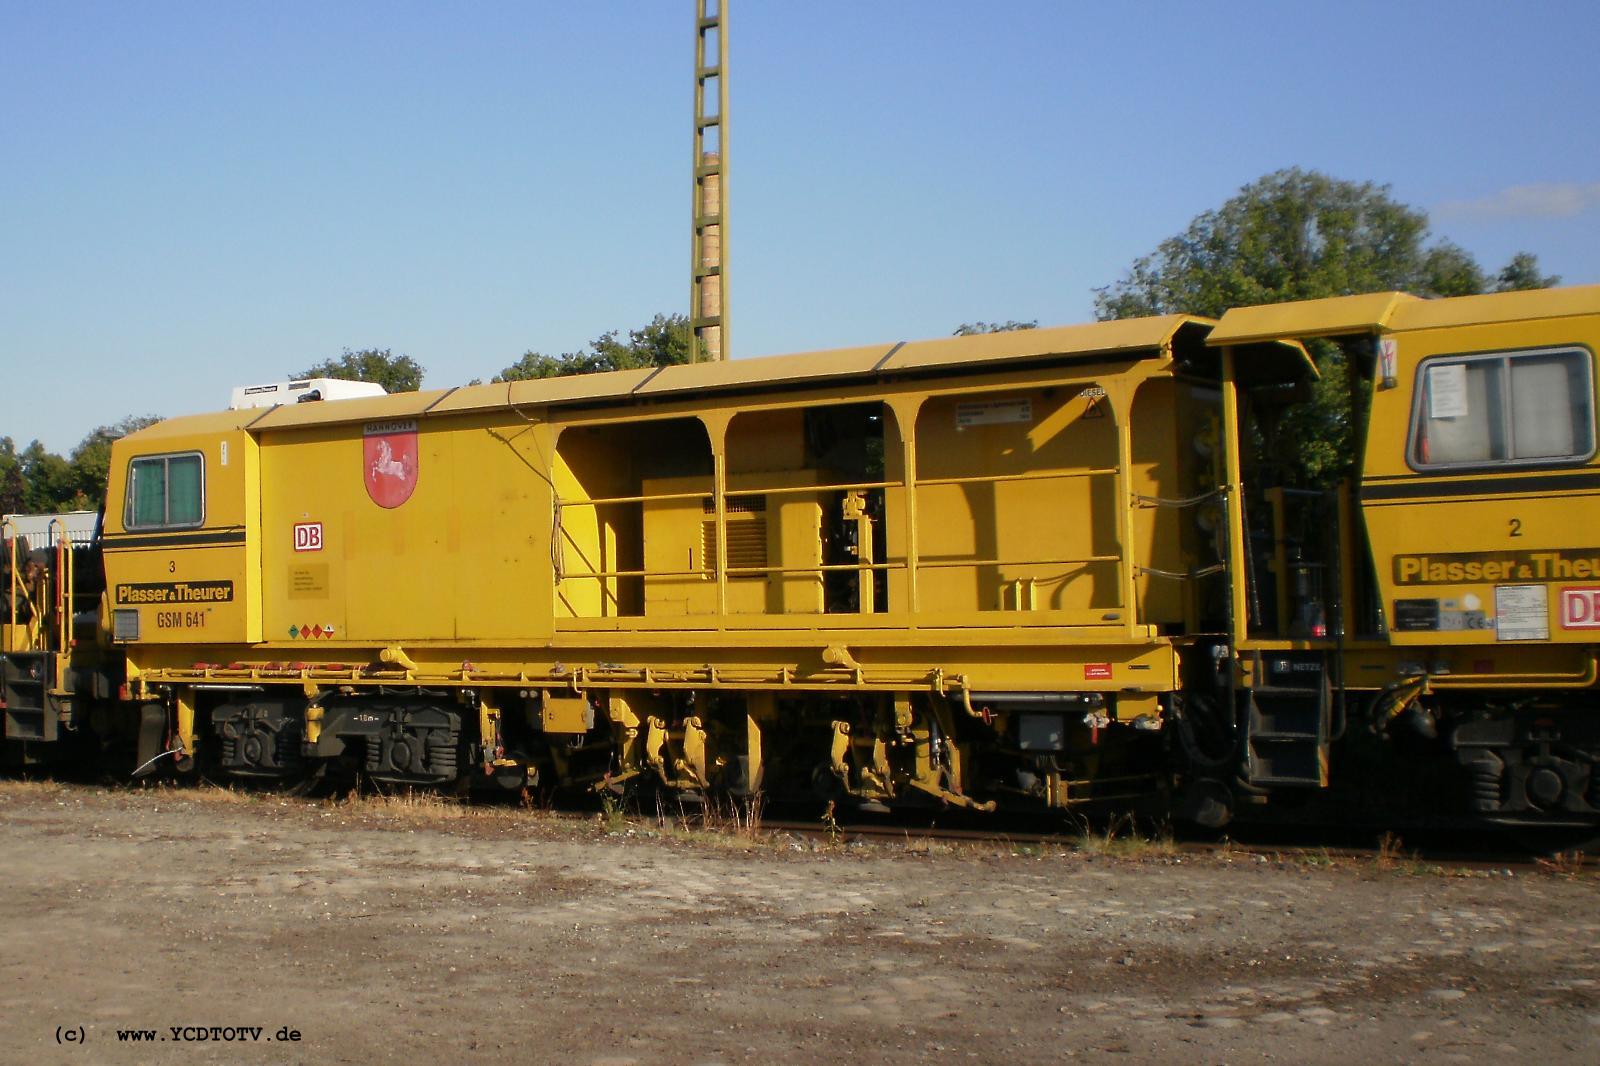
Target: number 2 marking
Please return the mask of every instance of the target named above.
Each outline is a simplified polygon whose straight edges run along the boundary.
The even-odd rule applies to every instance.
[[[1512,517],[1509,521],[1509,536],[1514,537],[1520,537],[1522,524],[1520,519]]]

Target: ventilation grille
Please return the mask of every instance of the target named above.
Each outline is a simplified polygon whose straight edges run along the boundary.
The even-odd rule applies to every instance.
[[[731,569],[768,567],[765,498],[760,496],[730,497],[726,500],[727,553],[727,566]],[[717,536],[715,515],[704,519],[702,523],[702,558],[708,571],[714,568],[717,555]],[[733,574],[730,579],[765,577],[760,574]],[[712,510],[711,501],[705,503],[706,510]]]

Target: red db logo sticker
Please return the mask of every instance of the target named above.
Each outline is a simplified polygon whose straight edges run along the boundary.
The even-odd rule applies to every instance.
[[[313,523],[299,523],[294,525],[294,551],[301,552],[320,551],[323,547],[323,525],[319,522]]]
[[[1600,629],[1600,587],[1590,586],[1588,587],[1571,587],[1561,589],[1560,598],[1561,605],[1560,626],[1566,629]]]

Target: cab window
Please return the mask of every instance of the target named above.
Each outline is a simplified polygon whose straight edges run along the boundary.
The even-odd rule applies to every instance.
[[[1411,467],[1422,470],[1512,465],[1537,465],[1587,459],[1594,454],[1594,392],[1590,354],[1580,347],[1512,353],[1441,357],[1425,360],[1419,368],[1410,436],[1409,459]]]
[[[129,530],[199,526],[204,520],[203,458],[199,453],[178,454],[135,458],[130,465],[127,500],[124,525]]]

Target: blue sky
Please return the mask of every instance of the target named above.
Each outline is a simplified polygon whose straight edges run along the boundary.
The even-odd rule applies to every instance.
[[[554,354],[688,305],[692,0],[486,3],[0,3],[0,434],[67,452],[93,427],[132,413],[175,414],[223,407],[232,385],[278,379],[349,347],[387,347],[422,362],[429,388],[491,375],[531,348]],[[1260,175],[1291,164],[1384,184],[1492,270],[1523,248],[1571,285],[1600,281],[1600,83],[1592,72],[1600,3],[1137,3],[733,0],[731,32],[730,288],[736,357],[943,335],[963,321],[1020,318],[1054,324],[1091,319],[1093,287],[1115,281],[1133,260]]]

